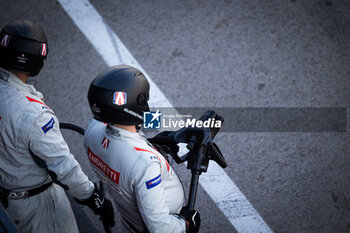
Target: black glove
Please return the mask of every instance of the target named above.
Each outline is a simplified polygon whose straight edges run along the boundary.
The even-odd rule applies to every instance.
[[[151,144],[159,150],[159,147],[161,147],[160,151],[161,149],[162,150],[166,153],[171,155],[177,155],[178,151],[179,151],[179,147],[175,141],[173,140],[173,136],[168,135],[173,132],[168,131],[164,131],[164,132],[157,134],[155,137],[147,139]],[[162,151],[159,152],[163,153],[162,152]]]
[[[185,219],[186,223],[186,233],[196,233],[199,231],[200,225],[200,216],[199,212],[195,210],[191,211],[186,207],[183,207],[180,212],[180,215]]]
[[[76,198],[74,199],[80,204],[85,205],[92,209],[95,214],[100,216],[102,221],[108,225],[109,227],[113,227],[115,225],[114,218],[114,214],[113,207],[110,201],[102,196],[96,185],[95,186],[94,190],[92,194],[89,198],[84,200],[80,200]]]

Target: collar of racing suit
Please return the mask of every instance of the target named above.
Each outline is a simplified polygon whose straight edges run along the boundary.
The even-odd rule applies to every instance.
[[[43,100],[43,96],[41,92],[37,91],[33,85],[26,83],[22,82],[18,77],[9,71],[6,70],[0,67],[0,79],[8,83],[12,86],[19,90],[21,92],[28,93],[33,95],[36,96],[42,100]]]
[[[146,139],[144,133],[141,131],[133,132],[108,124],[107,123],[106,129],[106,133],[113,136],[117,137],[128,138],[145,141],[150,147],[154,148],[154,146]]]
[[[109,134],[116,136],[126,137],[135,138],[142,138],[142,134],[141,136],[139,132],[133,132],[120,128],[119,127],[108,124],[106,128],[106,132]]]

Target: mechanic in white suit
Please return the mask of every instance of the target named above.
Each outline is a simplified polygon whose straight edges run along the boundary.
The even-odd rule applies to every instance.
[[[137,127],[143,123],[143,112],[148,111],[149,83],[143,74],[138,70],[130,66],[114,66],[97,76],[91,83],[88,94],[89,103],[95,119],[89,125],[85,133],[85,145],[89,159],[94,169],[99,176],[107,185],[109,193],[115,202],[122,217],[123,226],[131,232],[154,232],[167,233],[190,232],[197,233],[200,225],[200,219],[198,211],[190,211],[185,207],[185,199],[183,187],[178,177],[162,154],[138,132]]]
[[[6,210],[20,232],[46,233],[53,232],[62,233],[79,232],[70,204],[63,187],[75,197],[80,203],[89,206],[97,214],[101,215],[110,225],[114,225],[114,217],[112,205],[108,200],[100,196],[99,191],[83,172],[80,166],[71,153],[60,132],[58,120],[53,111],[44,103],[42,94],[31,85],[26,83],[29,76],[36,76],[40,71],[46,58],[48,51],[46,36],[39,26],[30,21],[22,20],[17,20],[4,27],[0,33],[0,147],[0,199]],[[96,204],[96,200],[102,200],[103,204]],[[53,180],[61,185],[54,184]]]

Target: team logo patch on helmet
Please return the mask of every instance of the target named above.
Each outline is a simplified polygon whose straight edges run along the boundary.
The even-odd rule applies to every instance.
[[[123,92],[115,92],[114,95],[113,99],[113,103],[119,106],[124,105],[127,103],[127,93]]]
[[[4,47],[8,46],[10,40],[10,36],[7,34],[2,38],[1,42],[1,46]]]
[[[46,56],[47,52],[47,46],[44,42],[42,45],[41,43],[41,49],[40,53],[42,56]]]

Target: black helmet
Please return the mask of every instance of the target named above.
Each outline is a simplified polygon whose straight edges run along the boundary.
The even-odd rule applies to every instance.
[[[40,71],[43,65],[48,53],[47,39],[41,27],[28,20],[17,20],[5,26],[0,33],[0,67],[7,69],[14,70],[24,73],[28,74],[30,76],[36,76]]]
[[[138,125],[143,123],[143,111],[149,111],[149,107],[147,102],[149,98],[149,83],[143,74],[137,69],[133,67],[124,65],[110,67],[107,71],[101,73],[94,79],[90,85],[88,93],[88,99],[90,107],[95,119],[107,123],[115,123],[125,125]]]

